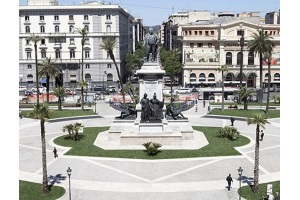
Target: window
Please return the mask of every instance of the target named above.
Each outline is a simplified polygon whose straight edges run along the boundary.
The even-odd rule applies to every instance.
[[[74,26],[71,25],[69,28],[69,32],[72,33],[74,32]]]
[[[197,43],[197,47],[203,47],[203,43]]]
[[[107,68],[111,68],[111,64],[107,64]]]
[[[209,35],[209,31],[205,31],[205,36],[208,36]]]
[[[44,21],[44,16],[40,16],[40,21]]]
[[[31,27],[27,26],[25,28],[26,33],[30,33],[30,28]]]
[[[238,36],[240,36],[244,35],[244,30],[238,30],[237,33]]]
[[[40,32],[43,33],[45,32],[45,27],[43,26],[40,27]]]
[[[185,31],[185,35],[188,35],[188,33],[189,32]]]
[[[89,45],[89,38],[86,38],[85,41],[84,45],[85,43],[85,45]]]
[[[31,59],[31,52],[27,52],[27,59]]]
[[[110,59],[110,55],[108,51],[107,54],[107,59]]]
[[[202,31],[199,31],[199,35],[202,35]]]
[[[192,35],[192,31],[189,31],[189,35]]]
[[[111,26],[109,25],[107,25],[106,30],[106,32],[111,32]]]
[[[85,58],[89,58],[89,51],[85,51]]]
[[[30,40],[28,39],[26,39],[26,45],[30,45]]]
[[[25,16],[25,21],[29,21],[30,17],[29,19],[29,16]]]
[[[32,69],[32,65],[29,64],[27,67],[30,71]]]
[[[106,20],[111,20],[111,15],[106,15]]]
[[[232,53],[231,52],[227,52],[226,55],[226,65],[232,65]]]
[[[46,50],[42,49],[44,50],[41,50],[41,58],[46,58]]]
[[[56,59],[60,59],[60,50],[56,50],[55,53],[55,57]]]
[[[197,35],[198,33],[198,31],[194,31],[194,35]]]
[[[55,31],[56,33],[59,32],[59,26],[55,26]]]
[[[90,69],[90,65],[88,64],[85,65],[86,69]]]
[[[59,20],[59,16],[57,15],[55,15],[54,18],[54,20],[57,20],[55,21]]]
[[[70,58],[75,58],[75,51],[76,50],[72,49],[70,51]]]
[[[212,47],[212,43],[208,43],[208,47],[211,48]]]
[[[41,39],[41,44],[44,45],[45,45],[45,39]]]
[[[70,44],[74,44],[74,38],[70,38]]]
[[[254,53],[253,52],[249,52],[248,57],[248,65],[254,65]]]
[[[241,65],[242,63],[242,54],[243,53],[239,52],[237,54],[237,65]]]
[[[193,48],[194,47],[194,43],[190,43],[190,47]]]
[[[85,28],[88,33],[89,31],[89,26],[87,25],[85,25]]]
[[[214,35],[214,31],[210,31],[210,35]]]
[[[84,20],[88,20],[88,15],[84,15]]]
[[[69,20],[74,20],[74,16],[73,15],[69,15]]]

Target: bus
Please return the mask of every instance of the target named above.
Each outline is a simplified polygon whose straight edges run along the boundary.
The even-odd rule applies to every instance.
[[[200,88],[198,94],[198,99],[201,100],[215,100],[215,93],[222,93],[222,88]],[[238,89],[237,87],[233,88],[225,88],[224,86],[224,99],[227,100],[233,100],[238,96],[233,93],[236,91],[238,91]]]
[[[215,82],[217,81],[209,81],[207,82],[194,82],[186,83],[186,87],[191,88],[198,88],[215,87],[220,87],[222,86],[222,82],[221,81]],[[240,85],[240,81],[224,81],[224,87],[238,87]],[[242,81],[242,85],[245,87],[247,87],[247,83],[244,81]]]

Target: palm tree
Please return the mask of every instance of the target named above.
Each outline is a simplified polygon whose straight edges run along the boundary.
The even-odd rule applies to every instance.
[[[46,86],[47,100],[47,104],[49,104],[49,86],[50,78],[54,78],[61,74],[61,68],[60,66],[55,64],[55,60],[51,59],[51,57],[44,59],[43,62],[38,64],[41,67],[38,72],[40,76],[46,76]]]
[[[51,117],[52,113],[52,111],[48,109],[48,108],[47,104],[43,103],[44,104],[37,104],[33,106],[33,110],[29,115],[29,117],[40,120],[41,136],[42,154],[42,162],[43,174],[42,189],[43,193],[48,193],[49,191],[48,185],[47,168],[46,151],[45,132],[45,122]]]
[[[81,48],[82,53],[82,57],[81,72],[81,81],[84,81],[83,70],[84,54],[84,47],[85,41],[87,37],[88,30],[87,30],[85,26],[84,28],[76,28],[76,32],[80,34],[81,36],[81,42],[82,50]],[[83,96],[84,96],[83,90],[84,90],[83,86],[81,86],[81,102],[82,100],[81,108],[83,112],[84,108],[84,100]]]
[[[272,53],[271,50],[273,49],[270,49],[270,51],[265,52],[264,55],[266,57],[268,65],[268,86],[267,97],[266,112],[267,114],[269,109],[270,93],[270,87],[271,75],[271,71],[270,64],[271,66],[271,61],[270,61]]]
[[[84,80],[83,80],[79,82],[79,87],[81,87],[81,89],[86,88],[88,86],[88,82]],[[83,95],[82,95],[82,98],[83,98]],[[84,101],[82,101],[84,103]],[[82,93],[83,94],[83,93]]]
[[[217,69],[219,70],[217,71],[222,73],[222,112],[224,109],[224,72],[227,72],[228,70],[227,66],[221,66]]]
[[[256,129],[255,148],[255,154],[254,173],[254,185],[252,189],[256,194],[258,192],[259,180],[259,138],[260,128],[261,128],[265,129],[264,125],[267,124],[271,123],[269,122],[268,122],[265,116],[260,113],[256,113],[253,118],[247,118],[247,123],[248,125],[252,124],[256,125]]]
[[[248,108],[248,102],[253,95],[254,93],[254,89],[248,89],[245,87],[241,85],[240,84],[239,89],[240,90],[234,91],[234,94],[240,95],[239,96],[242,102],[243,101],[244,103],[244,110],[247,110]]]
[[[115,60],[115,56],[114,55],[113,50],[116,46],[117,44],[117,40],[116,42],[115,38],[105,38],[103,41],[102,45],[101,43],[100,46],[101,48],[107,51],[110,57],[113,61],[114,62],[118,77],[121,89],[121,91],[123,98],[123,103],[125,107],[125,93],[123,85],[123,82],[121,78],[120,71],[117,64]]]
[[[270,51],[274,45],[274,43],[269,39],[273,39],[273,37],[271,37],[266,33],[262,30],[258,30],[258,32],[253,34],[253,39],[249,41],[247,47],[249,50],[249,51],[259,55],[260,71],[260,95],[259,100],[260,98],[260,103],[262,103],[262,99],[263,93],[262,88],[263,84],[262,71],[263,71],[262,64],[263,54]]]
[[[58,110],[60,111],[62,110],[61,106],[62,108],[62,99],[65,95],[65,88],[60,86],[54,89],[54,94],[58,99]]]
[[[37,43],[42,39],[39,35],[31,34],[31,36],[25,39],[31,41],[34,43],[35,54],[35,58],[36,72],[36,83],[37,99],[37,104],[39,104],[39,86],[38,88],[39,84],[38,86],[39,81],[38,74],[38,68],[37,53]]]

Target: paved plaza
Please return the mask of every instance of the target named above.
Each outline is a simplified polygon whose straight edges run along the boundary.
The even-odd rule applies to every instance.
[[[251,140],[250,144],[237,148],[241,155],[237,156],[174,159],[154,160],[128,159],[70,156],[63,155],[70,149],[66,147],[62,147],[54,144],[53,140],[58,137],[67,134],[62,131],[62,126],[79,120],[70,121],[46,122],[46,139],[48,175],[52,184],[66,188],[67,193],[59,200],[69,200],[69,179],[66,171],[68,167],[72,167],[71,184],[71,190],[72,200],[146,200],[150,199],[163,200],[216,200],[231,200],[238,199],[237,189],[239,188],[238,173],[237,169],[241,166],[244,170],[242,185],[246,185],[253,180],[255,132],[255,125],[248,126],[244,120],[236,120],[233,125],[245,136]],[[42,183],[42,163],[40,133],[40,126],[37,120],[24,118],[19,120],[19,179],[38,183]],[[280,118],[268,120],[272,123],[266,126],[264,139],[260,144],[260,170],[259,182],[262,183],[280,180]],[[221,127],[225,125],[230,125],[230,119],[206,118],[207,106],[202,108],[202,101],[198,101],[198,111],[191,109],[182,113],[187,117],[192,126],[212,126]],[[101,118],[81,119],[84,127],[95,127],[111,125],[115,116],[119,116],[120,112],[112,108],[103,100],[98,100],[96,109]],[[229,174],[233,176],[232,190],[227,191],[225,179]],[[52,151],[54,146],[58,149],[58,159],[54,158]]]

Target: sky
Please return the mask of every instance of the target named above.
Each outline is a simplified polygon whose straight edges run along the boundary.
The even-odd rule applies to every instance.
[[[262,17],[268,12],[278,11],[280,8],[280,0],[153,0],[149,1],[141,0],[104,0],[105,5],[110,2],[113,4],[119,4],[122,8],[127,10],[132,16],[144,19],[143,20],[143,25],[148,26],[161,25],[163,21],[168,21],[168,16],[174,13],[182,11],[205,10],[209,11],[213,13],[224,12],[230,12],[234,13],[259,11]],[[87,0],[59,0],[59,5],[78,5],[82,2],[87,2]],[[27,0],[19,0],[19,5],[27,5]]]

